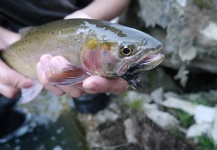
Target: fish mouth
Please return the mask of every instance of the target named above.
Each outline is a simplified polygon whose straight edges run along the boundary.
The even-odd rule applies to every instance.
[[[136,80],[147,71],[155,68],[156,67],[164,60],[165,56],[159,52],[162,48],[162,44],[155,52],[155,54],[151,54],[143,58],[142,58],[138,61],[130,66],[128,70],[120,77],[124,78],[127,81],[129,85],[134,85],[142,87]]]
[[[139,69],[141,71],[145,71],[153,69],[156,67],[164,60],[165,56],[163,54],[159,53],[157,54],[153,54],[148,56],[142,60],[138,63],[133,65],[129,68],[129,70],[132,69],[135,71]]]

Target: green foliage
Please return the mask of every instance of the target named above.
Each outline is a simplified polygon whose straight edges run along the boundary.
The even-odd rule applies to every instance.
[[[195,123],[193,116],[192,116],[185,112],[181,110],[175,109],[171,109],[172,114],[180,121],[180,126],[185,127],[183,128],[188,128],[189,127],[193,124]]]
[[[195,149],[197,150],[217,150],[217,146],[212,139],[209,138],[205,136],[202,136],[198,137],[199,146]]]
[[[142,111],[142,103],[143,105],[142,100],[138,100],[140,99],[136,100],[133,102],[129,104],[130,109],[141,111]]]
[[[212,103],[206,100],[207,99],[200,98],[196,98],[193,102],[197,104],[199,104],[207,106],[213,107],[217,104],[214,102]]]
[[[196,5],[201,9],[213,9],[214,8],[214,4],[213,0],[193,0],[194,4]]]

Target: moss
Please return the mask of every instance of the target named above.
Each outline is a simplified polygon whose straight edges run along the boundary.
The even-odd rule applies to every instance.
[[[142,111],[142,104],[143,104],[142,100],[135,100],[135,101],[129,104],[130,109],[141,111]]]
[[[201,98],[195,98],[197,99],[193,100],[194,103],[208,106],[213,107],[217,104],[214,102],[210,102],[205,99]]]
[[[193,0],[193,3],[199,7],[201,9],[214,9],[214,4],[213,0]]]
[[[171,109],[169,110],[180,122],[180,126],[185,127],[183,128],[188,128],[193,124],[195,123],[194,118],[192,115],[190,115],[187,113],[181,110],[175,109]]]
[[[199,146],[197,146],[196,150],[217,150],[217,146],[212,139],[211,139],[206,136],[202,136],[198,137]]]

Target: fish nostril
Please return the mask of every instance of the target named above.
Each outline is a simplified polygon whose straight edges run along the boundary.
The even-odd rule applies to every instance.
[[[142,39],[142,45],[146,45],[147,44],[147,40],[146,39]]]

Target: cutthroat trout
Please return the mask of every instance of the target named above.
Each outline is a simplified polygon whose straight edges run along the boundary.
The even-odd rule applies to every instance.
[[[142,70],[148,70],[153,68],[162,62],[164,57],[163,54],[158,54],[162,48],[162,43],[149,35],[138,30],[109,22],[85,19],[73,19],[69,20],[62,20],[53,22],[29,29],[25,34],[22,39],[7,48],[2,54],[3,60],[12,68],[30,78],[37,79],[36,64],[41,56],[44,54],[50,54],[54,56],[60,55],[64,57],[73,64],[60,72],[54,74],[48,79],[54,84],[64,85],[75,84],[81,82],[90,75],[98,75],[106,77],[122,77],[127,80],[130,79],[127,83],[131,83],[132,77],[127,76],[129,73],[133,74],[137,69],[134,69],[135,64],[141,64]],[[127,72],[131,67],[132,73]]]

